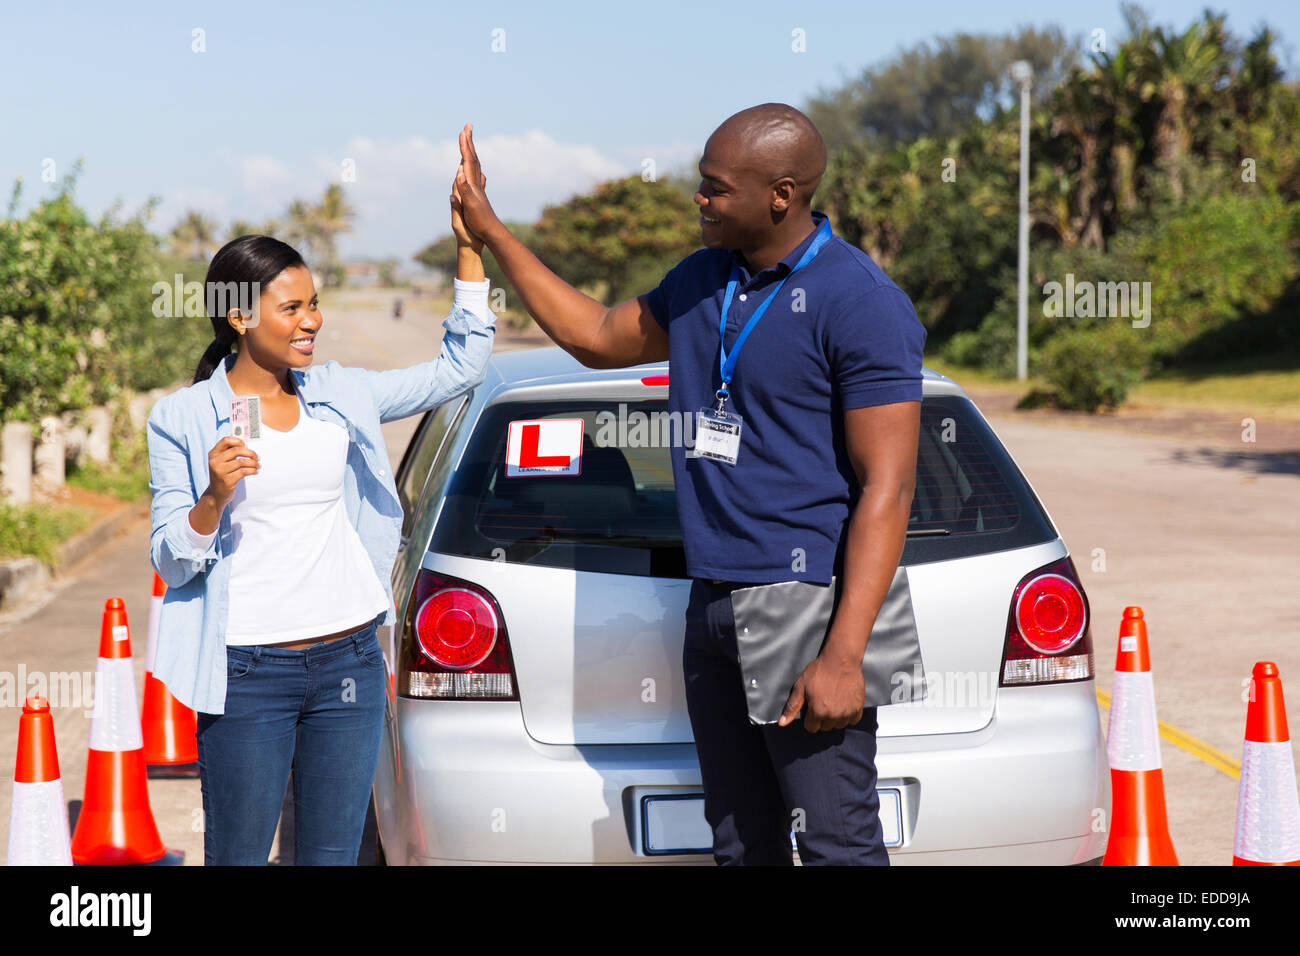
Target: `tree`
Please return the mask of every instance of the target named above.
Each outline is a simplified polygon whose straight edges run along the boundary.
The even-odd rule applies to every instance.
[[[172,230],[169,237],[174,251],[200,261],[206,259],[209,253],[215,250],[218,226],[215,220],[196,210],[188,210],[182,219]]]
[[[454,235],[447,234],[422,249],[411,258],[427,269],[440,271],[448,283],[455,274],[457,266],[457,243]],[[492,287],[510,288],[508,280],[489,250],[485,246],[481,252],[485,274]],[[515,222],[506,222],[507,228],[522,242],[531,248],[534,244],[533,229],[530,224]]]
[[[331,184],[326,189],[321,202],[314,211],[316,250],[321,258],[321,267],[326,279],[326,285],[333,285],[338,281],[337,256],[337,238],[340,233],[348,231],[356,214],[354,209],[345,199],[342,187],[337,184]]]
[[[638,175],[599,184],[593,192],[545,209],[535,227],[537,256],[573,285],[603,284],[602,302],[610,306],[643,289],[631,287],[635,276],[645,275],[647,269],[667,268],[699,246],[698,207],[669,181],[645,182]]]
[[[6,218],[0,218],[0,336],[6,344],[0,351],[0,420],[36,422],[40,417],[111,401],[127,388],[144,390],[188,378],[212,335],[206,318],[181,315],[182,303],[170,301],[171,309],[164,309],[152,290],[160,279],[166,286],[186,262],[165,260],[158,254],[159,239],[146,228],[158,201],[151,198],[138,212],[124,218],[115,204],[94,221],[74,202],[73,189],[80,166],[77,162],[52,195],[41,200],[21,219],[14,215],[21,191],[16,183]],[[195,251],[187,242],[185,256]]]
[[[231,224],[227,232],[227,236],[226,241],[228,242],[245,235],[252,235],[257,234],[257,227],[253,225],[250,221],[242,219],[235,219]]]
[[[920,43],[900,52],[884,63],[868,68],[858,79],[838,89],[820,92],[805,108],[833,153],[855,139],[864,139],[877,146],[910,142],[924,135],[942,140],[961,133],[973,121],[990,118],[999,106],[1009,105],[1015,97],[1009,70],[1014,60],[1028,60],[1034,68],[1033,102],[1040,104],[1077,61],[1079,42],[1054,27],[1042,30],[1027,27],[1014,34],[1002,35],[960,33]]]
[[[1182,200],[1184,193],[1183,164],[1191,149],[1195,114],[1217,96],[1221,84],[1230,78],[1229,60],[1231,52],[1227,45],[1222,16],[1214,16],[1207,11],[1202,21],[1194,24],[1180,35],[1158,27],[1153,34],[1154,55],[1143,60],[1147,68],[1142,87],[1144,96],[1157,95],[1160,106],[1153,141],[1158,165],[1167,173],[1174,198]]]
[[[312,256],[320,239],[320,231],[317,210],[309,203],[299,198],[291,202],[288,208],[283,229],[283,241],[294,247],[306,258]]]

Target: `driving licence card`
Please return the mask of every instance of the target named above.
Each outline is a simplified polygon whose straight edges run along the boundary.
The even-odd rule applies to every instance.
[[[231,417],[232,435],[242,440],[260,438],[260,397],[255,396],[233,398],[231,402]]]

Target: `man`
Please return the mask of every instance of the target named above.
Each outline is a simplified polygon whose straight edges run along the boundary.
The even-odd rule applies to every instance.
[[[614,368],[670,359],[669,403],[675,413],[698,416],[694,454],[674,447],[673,466],[691,589],[683,656],[686,693],[718,864],[792,864],[789,833],[794,828],[802,862],[888,865],[875,796],[876,707],[865,707],[862,654],[901,557],[915,481],[924,332],[906,295],[861,251],[835,236],[810,202],[827,163],[824,143],[808,118],[790,106],[768,103],[733,114],[709,137],[701,161],[698,193],[703,248],[679,262],[653,291],[609,308],[564,283],[512,236],[492,211],[469,125],[462,130],[457,190],[466,222],[491,250],[536,322],[556,343],[589,368]],[[748,720],[730,592],[738,586],[797,580],[827,585],[836,574],[844,587],[821,652],[798,677],[778,722],[758,726]]]

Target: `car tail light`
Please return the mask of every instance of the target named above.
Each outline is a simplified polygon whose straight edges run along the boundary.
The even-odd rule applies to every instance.
[[[397,692],[402,697],[471,700],[517,700],[516,684],[506,628],[499,608],[491,593],[476,584],[444,574],[420,570],[404,619]]]
[[[669,374],[656,374],[642,377],[641,380],[642,384],[648,386],[665,386],[669,385]]]
[[[1013,592],[1004,646],[1000,686],[1018,686],[1090,679],[1095,675],[1090,629],[1090,617],[1087,599],[1071,559],[1067,557],[1035,570],[1022,578]]]

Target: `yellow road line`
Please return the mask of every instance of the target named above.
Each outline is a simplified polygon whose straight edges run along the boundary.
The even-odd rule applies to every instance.
[[[1180,749],[1191,754],[1235,779],[1240,779],[1241,769],[1240,761],[1235,760],[1225,753],[1159,719],[1158,726],[1161,737]],[[1111,697],[1108,691],[1098,687],[1096,692],[1099,704],[1109,710]]]

